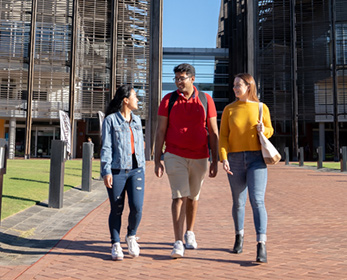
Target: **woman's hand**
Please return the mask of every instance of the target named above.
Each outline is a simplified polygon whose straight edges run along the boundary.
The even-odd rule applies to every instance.
[[[227,160],[223,160],[223,168],[228,174],[233,175],[233,174],[230,170],[229,161]]]
[[[107,174],[109,175],[106,175],[103,177],[105,186],[108,188],[112,188],[113,178],[111,174]]]
[[[258,120],[258,124],[256,125],[257,127],[257,131],[259,132],[263,132],[264,134],[265,129],[263,124],[264,123],[260,122],[260,120]]]

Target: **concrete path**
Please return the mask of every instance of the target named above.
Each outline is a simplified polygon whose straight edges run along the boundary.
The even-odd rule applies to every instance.
[[[125,255],[124,261],[116,262],[111,260],[108,228],[107,224],[109,205],[105,198],[106,193],[101,182],[96,183],[98,192],[104,193],[92,202],[84,203],[84,214],[90,213],[79,223],[80,217],[68,218],[70,210],[55,210],[42,207],[44,212],[52,211],[46,221],[47,227],[59,224],[58,228],[64,227],[63,217],[72,222],[67,225],[72,227],[50,251],[49,247],[60,237],[45,235],[24,237],[24,243],[3,241],[3,236],[15,235],[11,229],[3,230],[7,220],[3,222],[1,230],[1,253],[7,256],[0,258],[0,279],[7,279],[347,279],[347,173],[327,172],[292,166],[285,166],[282,162],[275,166],[269,166],[269,179],[266,197],[266,205],[268,213],[268,263],[260,265],[254,262],[256,255],[256,243],[251,209],[248,202],[246,211],[244,252],[239,255],[230,253],[234,240],[234,233],[231,212],[231,195],[226,176],[220,165],[217,179],[206,178],[202,191],[195,231],[198,244],[198,250],[187,250],[183,259],[172,260],[169,256],[174,242],[170,210],[171,203],[170,192],[167,177],[160,179],[156,178],[153,172],[153,162],[148,162],[146,173],[146,191],[143,217],[138,233],[141,250],[140,257],[133,259],[129,257],[126,243],[122,242]],[[126,231],[128,209],[125,209],[122,232],[123,238]],[[7,262],[14,245],[18,247],[15,256],[13,262]],[[49,252],[37,261],[32,255],[42,256],[45,250]],[[27,221],[34,218],[28,215],[22,217]],[[36,247],[30,249],[32,242]]]

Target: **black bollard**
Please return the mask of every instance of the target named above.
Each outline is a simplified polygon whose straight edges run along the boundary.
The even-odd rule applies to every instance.
[[[285,147],[284,149],[285,159],[285,165],[289,165],[289,147]]]
[[[63,202],[64,180],[64,172],[66,156],[66,142],[61,140],[53,140],[52,143],[51,155],[50,174],[49,194],[48,207],[55,208],[63,208]]]
[[[2,201],[3,183],[3,178],[4,174],[6,174],[7,156],[7,145],[5,144],[1,144],[0,149],[0,220],[1,222],[1,217]]]
[[[323,168],[323,150],[321,146],[320,145],[317,149],[318,158],[317,165],[317,169],[319,169]]]
[[[341,160],[341,172],[346,172],[347,170],[347,147],[345,146],[344,145],[341,149],[341,155],[342,153]]]
[[[299,160],[299,166],[304,166],[304,148],[302,147],[300,147],[299,154],[300,152],[299,157],[300,155]]]
[[[82,165],[82,191],[86,191],[90,192],[91,191],[92,179],[92,166],[93,148],[93,144],[89,142],[84,142],[83,145]]]

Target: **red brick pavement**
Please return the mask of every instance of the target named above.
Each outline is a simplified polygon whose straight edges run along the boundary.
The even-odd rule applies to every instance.
[[[251,210],[248,202],[246,211],[244,252],[239,255],[229,253],[234,241],[233,225],[231,215],[231,196],[226,176],[221,167],[216,179],[207,178],[203,187],[195,230],[198,243],[198,250],[187,250],[183,259],[174,260],[169,257],[173,241],[173,233],[170,210],[171,200],[167,177],[158,180],[153,173],[153,162],[148,162],[146,173],[146,191],[143,217],[138,233],[141,250],[141,256],[132,260],[128,255],[126,246],[123,241],[125,257],[122,262],[111,261],[107,219],[109,208],[108,202],[103,203],[69,232],[53,250],[36,263],[20,274],[21,267],[14,268],[2,279],[171,279],[347,279],[347,174],[341,173],[323,172],[280,164],[269,167],[269,179],[266,200],[269,221],[268,230],[268,264],[255,264],[256,244]],[[124,237],[127,222],[125,214],[122,235]]]

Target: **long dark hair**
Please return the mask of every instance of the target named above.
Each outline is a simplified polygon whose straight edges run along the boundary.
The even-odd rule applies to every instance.
[[[236,79],[237,77],[241,79],[245,82],[245,84],[249,86],[248,98],[249,100],[259,102],[259,99],[257,95],[257,89],[255,81],[252,75],[251,75],[247,73],[240,73],[236,75],[235,76]]]
[[[107,108],[105,113],[105,117],[113,113],[120,111],[122,107],[124,98],[129,98],[130,95],[133,88],[132,86],[127,84],[128,85],[123,85],[118,88],[114,97],[110,102]]]

